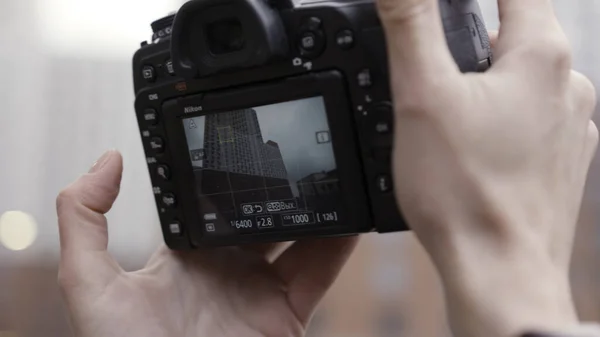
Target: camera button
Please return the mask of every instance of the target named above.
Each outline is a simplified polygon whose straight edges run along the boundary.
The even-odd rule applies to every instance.
[[[177,204],[177,200],[174,194],[170,193],[166,193],[162,195],[161,200],[162,203],[165,207],[170,208],[175,208]]]
[[[322,20],[317,17],[312,17],[308,18],[303,26],[303,28],[304,28],[308,30],[320,30],[322,26]]]
[[[175,72],[173,62],[172,60],[168,60],[165,62],[165,66],[168,75],[173,76],[175,75]]]
[[[161,153],[164,152],[164,142],[162,138],[158,137],[155,137],[150,140],[150,146],[153,151],[157,153]]]
[[[302,33],[302,35],[300,41],[300,46],[302,50],[308,51],[312,51],[315,49],[317,41],[316,42],[317,38],[315,34],[309,31]]]
[[[156,172],[157,176],[166,181],[170,180],[171,179],[171,175],[169,167],[166,165],[159,165],[156,170]]]
[[[376,183],[378,190],[382,193],[386,193],[391,192],[393,188],[391,180],[389,176],[390,175],[381,175],[377,178]]]
[[[381,121],[375,124],[375,131],[379,134],[384,135],[388,134],[392,132],[392,126],[390,122],[386,121]]]
[[[350,30],[342,30],[337,34],[336,38],[336,42],[339,48],[344,49],[342,50],[347,50],[351,49],[354,45],[355,40],[353,32]]]
[[[375,106],[374,110],[374,114],[377,119],[375,122],[374,129],[375,133],[379,135],[387,135],[393,133],[393,109],[391,103],[384,102]]]
[[[149,66],[144,66],[142,70],[142,78],[148,82],[154,82],[156,78],[156,73],[154,67],[147,65]]]
[[[325,47],[325,37],[321,31],[315,30],[307,30],[302,32],[299,36],[298,47],[301,55],[308,58],[313,58],[317,57],[324,51]]]
[[[147,125],[154,126],[158,124],[158,115],[155,109],[146,109],[143,117]]]
[[[176,221],[174,221],[169,224],[169,231],[172,235],[177,236],[182,236],[183,232],[182,226],[181,226],[180,222]]]
[[[368,69],[364,69],[358,73],[357,78],[358,85],[363,88],[370,87],[373,85],[372,81],[373,81],[372,77],[371,70],[367,68]]]

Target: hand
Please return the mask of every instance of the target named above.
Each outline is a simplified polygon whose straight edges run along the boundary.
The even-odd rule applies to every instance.
[[[107,251],[108,235],[105,214],[109,211],[118,194],[122,171],[122,157],[113,151],[103,156],[91,171],[61,193],[57,201],[61,247],[59,280],[69,311],[75,334],[79,337],[115,337],[122,336],[167,337],[180,336],[283,337],[302,336],[315,308],[334,280],[356,245],[356,238],[314,240],[296,243],[281,253],[280,245],[264,245],[240,248],[226,248],[188,252],[175,252],[163,247],[158,250],[144,269],[136,272],[124,272]]]
[[[456,336],[516,336],[528,329],[561,329],[578,323],[570,292],[568,273],[576,224],[589,168],[598,143],[598,131],[591,119],[596,103],[595,89],[587,78],[571,70],[571,51],[566,38],[554,14],[550,0],[498,0],[502,26],[495,46],[495,64],[486,74],[461,74],[447,47],[441,23],[437,0],[377,0],[388,41],[395,106],[394,180],[400,207],[439,270],[446,292],[451,324]]]

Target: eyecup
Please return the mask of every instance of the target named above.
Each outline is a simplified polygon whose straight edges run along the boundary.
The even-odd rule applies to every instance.
[[[289,52],[289,46],[284,26],[276,9],[272,8],[263,0],[194,0],[184,4],[175,16],[172,33],[171,44],[171,54],[176,73],[185,78],[190,79],[211,75],[233,69],[248,68],[263,65],[287,56]],[[226,55],[213,55],[209,49],[204,33],[205,27],[200,25],[231,17],[238,19],[242,24],[247,44],[243,50]],[[278,0],[280,6],[289,0]]]

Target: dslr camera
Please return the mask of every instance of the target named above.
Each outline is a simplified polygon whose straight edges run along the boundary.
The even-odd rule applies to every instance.
[[[144,42],[132,59],[136,100],[135,109],[165,242],[171,249],[182,250],[208,246],[225,246],[264,242],[291,241],[309,237],[330,237],[372,232],[384,233],[408,230],[394,196],[391,158],[394,127],[385,36],[373,0],[324,1],[260,0],[193,0],[187,2],[175,13],[152,23],[153,35],[151,42]],[[462,72],[478,72],[488,70],[492,61],[489,38],[476,0],[439,0],[448,46]]]

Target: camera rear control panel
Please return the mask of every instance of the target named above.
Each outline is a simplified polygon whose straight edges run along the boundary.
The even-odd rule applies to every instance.
[[[161,80],[166,79],[171,79],[175,76],[175,72],[173,67],[173,63],[171,59],[167,58],[162,62],[154,64],[149,63],[142,66],[140,70],[140,74],[144,81],[149,85],[155,84]]]
[[[393,106],[389,84],[388,63],[385,36],[383,30],[374,13],[363,15],[364,13],[374,9],[371,5],[364,8],[332,8],[313,13],[309,11],[296,22],[297,30],[296,44],[299,55],[308,63],[314,72],[328,66],[341,69],[346,78],[348,97],[352,104],[352,112],[355,117],[355,127],[359,140],[364,172],[374,218],[375,229],[380,232],[391,232],[408,229],[398,208],[395,196],[392,169],[392,154],[394,127]],[[352,15],[352,10],[362,14]],[[314,33],[322,31],[323,35]]]
[[[285,19],[291,51],[289,59],[275,64],[191,80],[178,76],[174,68],[166,41],[143,47],[135,60],[137,102],[136,107],[157,204],[166,239],[180,246],[189,245],[190,239],[181,205],[186,200],[177,193],[175,168],[168,165],[173,162],[171,156],[163,118],[162,104],[168,99],[212,90],[221,90],[281,78],[297,76],[310,72],[319,72],[337,69],[344,75],[348,99],[354,119],[354,128],[359,141],[359,153],[362,160],[364,178],[368,191],[375,229],[380,232],[405,230],[406,226],[396,203],[392,173],[392,152],[394,124],[389,82],[385,39],[383,31],[378,21],[364,18],[376,18],[375,14],[353,16],[343,12],[344,8],[331,8],[325,9],[300,8],[303,15],[292,13]],[[352,10],[358,12],[373,11],[372,5]]]
[[[169,150],[168,140],[164,123],[161,104],[158,98],[158,94],[152,94],[138,101],[138,117],[147,164],[149,168],[153,191],[160,219],[164,227],[163,232],[166,240],[170,245],[181,246],[189,246],[189,240],[184,221],[184,215],[180,205],[180,196],[176,194],[177,188],[174,180],[173,169],[170,165],[173,161],[172,155]]]

